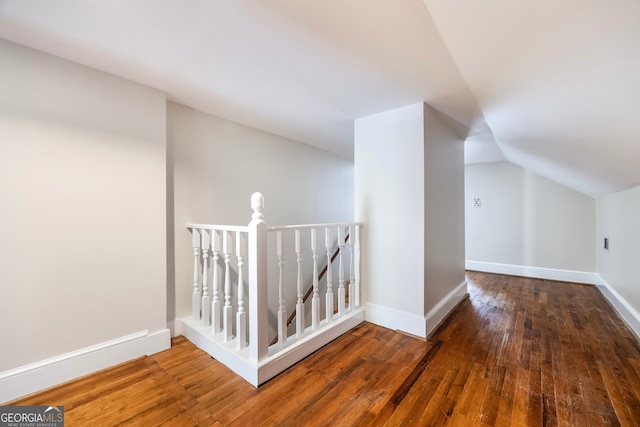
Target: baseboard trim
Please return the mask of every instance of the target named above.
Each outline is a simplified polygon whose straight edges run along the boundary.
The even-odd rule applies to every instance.
[[[597,274],[592,272],[557,269],[496,263],[466,260],[466,269],[476,271],[534,278],[579,283],[583,283],[597,285],[598,281]]]
[[[633,308],[607,281],[598,274],[596,274],[598,281],[597,287],[605,297],[628,325],[635,334],[636,336],[640,338],[640,313]]]
[[[211,334],[211,327],[203,327],[200,320],[195,321],[190,317],[180,319],[182,332],[187,339],[255,387],[267,381],[317,350],[361,323],[365,320],[365,308],[357,308],[333,319],[331,325],[314,331],[309,326],[305,332],[305,336],[299,339],[294,336],[289,337],[287,341],[287,347],[280,349],[276,346],[269,347],[269,356],[257,363],[250,361],[248,347],[240,351],[236,350],[235,339],[228,342],[223,341],[222,334]]]
[[[168,349],[170,345],[170,333],[168,329],[149,334],[148,331],[143,331],[98,344],[6,371],[0,373],[0,402],[6,403],[28,395],[133,359]]]
[[[455,308],[467,295],[467,286],[466,281],[464,281],[454,289],[444,298],[437,303],[425,316],[426,330],[426,335],[427,337],[431,336],[440,325],[449,315]]]
[[[366,309],[365,320],[369,322],[389,329],[401,331],[422,338],[427,338],[425,317],[392,308],[371,303],[366,303]]]
[[[467,294],[467,286],[466,281],[460,284],[434,306],[424,317],[392,308],[372,303],[367,303],[365,320],[380,326],[402,332],[416,337],[425,339],[429,337],[465,297]]]
[[[153,333],[148,334],[146,342],[147,350],[145,354],[149,356],[161,352],[170,348],[171,344],[171,332],[168,328],[160,331]]]

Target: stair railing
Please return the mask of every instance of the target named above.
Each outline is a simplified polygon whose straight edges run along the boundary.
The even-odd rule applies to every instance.
[[[323,279],[327,272],[329,267],[331,266],[340,253],[340,246],[338,246],[330,257],[330,261],[326,264],[319,274],[317,273],[317,269],[314,269],[313,276],[313,282],[307,288],[302,301],[304,305],[317,287],[318,283]],[[296,317],[297,311],[292,311],[286,321],[285,332]],[[278,331],[270,343],[270,345],[276,344],[279,340],[280,332]],[[347,233],[344,240],[346,244],[349,240],[350,234]],[[347,288],[347,292],[345,298],[348,302],[349,294],[349,289]],[[351,279],[346,281],[347,286],[351,283]],[[280,263],[282,268],[283,263],[279,254]],[[312,319],[312,324],[317,324],[316,320]],[[314,257],[317,256],[317,249],[314,254]],[[281,297],[281,304],[285,300]],[[316,230],[312,229],[312,234]],[[314,267],[317,265],[314,261]],[[280,331],[281,328],[277,329]]]
[[[300,345],[301,340],[320,331],[342,323],[341,330],[364,319],[360,304],[359,263],[359,239],[361,223],[341,223],[268,227],[263,216],[264,199],[259,192],[251,196],[252,219],[248,226],[236,226],[201,224],[186,225],[192,234],[193,258],[192,313],[190,319],[182,319],[189,339],[194,339],[225,364],[232,365],[235,357],[246,358],[251,366],[263,367],[271,356],[285,351],[292,345]],[[268,340],[268,233],[275,233],[276,251],[278,262],[278,338],[269,345]],[[293,233],[296,264],[296,308],[290,317],[286,315],[283,265],[286,257],[283,242],[285,233]],[[303,285],[303,236],[311,245],[313,268],[313,285],[304,292]],[[337,309],[335,314],[331,263],[339,257]],[[326,276],[327,282],[324,319],[320,311],[319,281]],[[330,263],[318,274],[318,246],[322,242]],[[311,296],[312,325],[306,327],[305,302]],[[288,342],[287,326],[296,319],[295,335]],[[345,246],[349,244],[349,277],[345,273]],[[198,336],[207,335],[206,343]],[[334,249],[336,231],[338,247]],[[248,300],[245,295],[245,286],[248,292]],[[222,350],[215,350],[220,343]],[[257,378],[253,383],[262,381]]]

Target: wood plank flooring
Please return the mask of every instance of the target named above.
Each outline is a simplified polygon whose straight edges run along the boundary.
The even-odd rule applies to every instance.
[[[116,425],[137,426],[330,426],[556,426],[640,426],[640,343],[594,286],[467,272],[470,295],[427,342],[365,322],[256,390],[182,337],[174,339],[171,350],[115,367],[19,401],[13,404],[65,405],[66,426]]]

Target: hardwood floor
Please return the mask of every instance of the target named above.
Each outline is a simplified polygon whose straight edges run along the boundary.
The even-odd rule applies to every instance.
[[[113,368],[13,403],[40,405],[65,405],[66,426],[112,425],[171,426],[323,425],[340,426],[365,425],[473,426],[496,425],[527,426],[640,426],[640,344],[594,286],[467,272],[470,295],[427,342],[365,322],[256,390],[180,336],[170,350]]]

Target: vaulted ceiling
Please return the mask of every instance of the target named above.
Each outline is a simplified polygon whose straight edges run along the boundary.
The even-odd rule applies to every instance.
[[[533,3],[520,0],[263,0],[160,0],[112,1],[61,0],[45,3],[29,0],[0,0],[0,37],[162,90],[173,100],[209,113],[348,156],[353,156],[353,119],[414,103],[424,101],[451,117],[465,143],[467,163],[507,160],[594,197],[640,185],[640,4],[637,0],[537,0]]]

